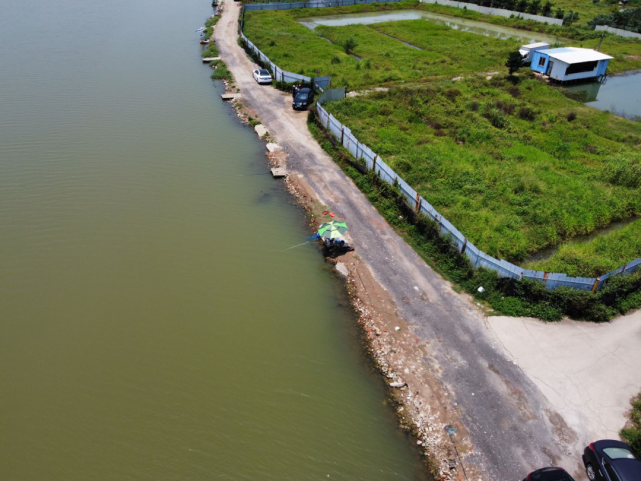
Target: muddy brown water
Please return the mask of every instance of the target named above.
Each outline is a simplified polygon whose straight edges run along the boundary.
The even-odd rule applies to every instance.
[[[218,99],[222,89],[208,78],[211,70],[201,64],[196,30],[212,11],[204,0],[82,2],[78,0],[42,2],[28,1],[6,3],[0,21],[4,74],[0,87],[0,401],[0,480],[99,480],[324,479],[403,480],[420,479],[421,465],[386,402],[382,383],[367,365],[342,288],[313,245],[283,251],[306,240],[306,220],[281,187],[267,172],[263,143]]]

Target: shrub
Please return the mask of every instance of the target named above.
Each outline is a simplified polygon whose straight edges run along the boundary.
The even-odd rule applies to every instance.
[[[343,46],[345,53],[350,54],[354,51],[357,46],[357,43],[355,38],[353,35],[348,38],[345,41],[342,46]]]
[[[632,410],[630,414],[630,421],[627,427],[620,431],[621,436],[631,447],[637,458],[641,458],[641,393],[632,401]]]
[[[572,122],[573,121],[576,119],[577,115],[575,112],[570,112],[569,114],[568,112],[567,118],[568,122]]]
[[[521,107],[518,112],[518,116],[522,119],[531,121],[535,119],[535,113],[533,109],[529,107]]]

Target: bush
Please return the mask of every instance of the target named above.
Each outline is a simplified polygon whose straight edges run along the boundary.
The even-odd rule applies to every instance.
[[[576,119],[577,115],[575,112],[569,112],[567,116],[567,121],[570,122],[574,121]]]
[[[474,269],[467,258],[450,245],[449,240],[441,236],[437,224],[422,214],[417,216],[396,188],[384,182],[372,171],[362,174],[354,168],[349,152],[339,146],[333,146],[336,142],[331,135],[314,124],[310,123],[309,128],[320,144],[344,170],[390,224],[405,234],[408,241],[419,254],[439,272],[479,300],[486,303],[498,312],[507,315],[536,317],[546,321],[558,321],[565,315],[578,319],[605,322],[626,309],[641,307],[641,269],[629,275],[612,276],[601,291],[595,293],[567,288],[559,288],[549,292],[544,283],[523,279],[499,278],[496,272],[481,268]],[[484,292],[478,292],[478,286],[484,286]],[[307,119],[312,122],[314,118],[311,114]]]
[[[641,393],[632,401],[632,410],[630,414],[630,421],[627,427],[620,431],[622,439],[626,441],[631,447],[637,458],[641,459]]]

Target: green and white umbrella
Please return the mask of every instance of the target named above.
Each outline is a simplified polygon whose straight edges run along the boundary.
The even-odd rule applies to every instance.
[[[324,239],[334,239],[340,237],[345,234],[348,228],[345,222],[341,221],[331,221],[320,226],[318,232],[319,236]]]

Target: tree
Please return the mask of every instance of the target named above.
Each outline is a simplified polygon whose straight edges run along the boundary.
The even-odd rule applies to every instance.
[[[525,12],[528,6],[528,0],[518,0],[517,4],[516,5],[516,10],[519,12]]]
[[[542,7],[541,15],[547,17],[551,17],[552,15],[552,9],[553,5],[551,1],[549,0]]]
[[[353,50],[357,47],[357,43],[355,38],[353,37],[355,36],[350,36],[343,44],[344,49],[345,53],[349,54],[353,52]]]
[[[514,10],[516,5],[516,0],[505,0],[503,5],[503,9],[504,8],[508,10]]]
[[[541,7],[541,0],[532,0],[527,9],[527,12],[531,14],[536,15],[538,14]]]
[[[509,71],[509,75],[511,76],[519,70],[523,64],[523,57],[519,51],[515,51],[510,53],[505,64]]]
[[[564,10],[559,7],[556,11],[555,14],[555,18],[559,19],[563,19],[565,15],[565,14]]]

